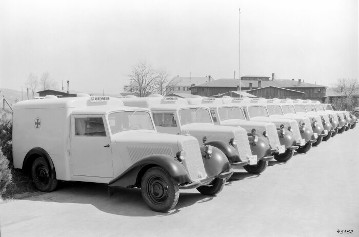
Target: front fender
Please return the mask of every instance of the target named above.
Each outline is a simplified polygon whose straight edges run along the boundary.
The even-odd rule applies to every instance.
[[[333,120],[331,123],[334,130],[335,129],[338,127],[338,124],[339,126],[338,122]]]
[[[144,173],[150,168],[155,166],[159,166],[168,172],[168,174],[179,184],[188,183],[192,182],[186,170],[185,166],[176,160],[172,157],[161,155],[151,155],[139,161],[134,164],[124,172],[118,176],[109,183],[110,186],[129,187],[134,186],[139,186],[141,182],[141,178]]]
[[[220,175],[221,173],[230,171],[231,167],[229,162],[225,154],[219,149],[215,147],[212,147],[212,153],[210,157],[209,156],[205,154],[204,147],[203,145],[201,148],[201,153],[206,155],[203,155],[205,156],[202,156],[206,172],[209,178],[210,177],[214,177]]]
[[[313,136],[313,131],[305,127],[301,132],[301,136],[304,140],[305,138],[306,143],[309,141],[311,141]]]
[[[324,130],[322,127],[318,126],[313,126],[313,132],[318,134],[318,136],[320,136]]]
[[[268,139],[263,139],[263,138],[258,136],[258,142],[254,144],[254,143],[251,142],[250,145],[251,150],[253,155],[257,155],[259,161],[262,157],[269,156],[271,155],[271,150]]]
[[[330,123],[326,122],[324,124],[324,130],[331,131],[332,129],[332,127]]]
[[[211,142],[206,142],[205,145],[210,145],[215,147],[222,151],[226,156],[228,159],[230,163],[234,163],[239,162],[241,161],[237,150],[231,145],[223,142],[221,141],[209,141]]]
[[[284,145],[286,149],[292,147],[294,144],[295,146],[295,140],[294,140],[292,132],[289,131],[285,131],[285,133],[282,137],[279,133],[279,138],[281,145]],[[280,131],[277,132],[280,133]]]

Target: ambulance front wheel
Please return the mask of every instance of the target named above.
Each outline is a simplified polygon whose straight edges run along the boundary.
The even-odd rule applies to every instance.
[[[213,196],[221,192],[223,189],[226,180],[221,178],[216,178],[207,186],[201,186],[196,189],[203,195]]]
[[[257,164],[255,165],[246,165],[242,167],[249,173],[252,174],[259,174],[263,172],[267,167],[268,165],[268,161],[263,160],[259,160]]]
[[[39,190],[45,192],[50,192],[55,190],[57,186],[58,182],[56,178],[56,174],[51,170],[49,165],[47,161],[44,157],[37,157],[32,164],[31,171],[31,176],[35,187]]]
[[[142,196],[147,205],[153,210],[159,212],[166,212],[170,210],[175,207],[178,201],[179,197],[179,189],[178,185],[166,171],[159,167],[153,167],[146,171],[146,172],[142,178],[141,183],[141,190]]]

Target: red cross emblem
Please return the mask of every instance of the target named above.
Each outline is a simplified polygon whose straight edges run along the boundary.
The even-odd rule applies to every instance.
[[[41,122],[40,118],[36,118],[35,121],[35,128],[40,128],[41,124]]]

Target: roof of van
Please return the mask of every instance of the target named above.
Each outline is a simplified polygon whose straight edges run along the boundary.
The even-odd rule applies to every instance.
[[[91,97],[69,97],[65,98],[49,98],[28,100],[19,102],[14,105],[14,109],[29,109],[52,108],[50,109],[59,108],[90,108],[101,107],[105,105],[112,106],[116,106],[123,107],[124,105],[121,99],[117,98],[107,97],[108,99],[104,101],[91,101]]]

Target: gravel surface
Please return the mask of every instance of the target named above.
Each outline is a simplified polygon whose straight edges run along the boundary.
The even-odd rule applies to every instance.
[[[272,163],[262,175],[250,175],[245,172],[238,172],[217,197],[206,197],[200,194],[196,190],[182,191],[177,209],[168,214],[152,212],[144,203],[139,190],[118,189],[112,196],[108,195],[106,185],[72,182],[63,183],[56,192],[16,200],[0,201],[0,215],[1,237],[14,236],[131,236],[280,236],[359,236],[359,129],[355,128],[321,143],[318,147],[314,147],[306,154],[298,154],[285,164]],[[338,232],[352,229],[353,233],[338,233]]]

